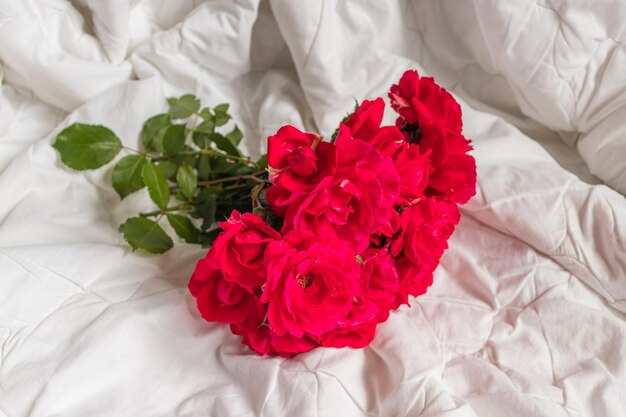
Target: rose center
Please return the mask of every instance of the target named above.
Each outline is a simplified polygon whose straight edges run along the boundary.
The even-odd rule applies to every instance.
[[[308,287],[311,284],[312,278],[309,274],[306,274],[302,275],[298,275],[297,274],[296,279],[298,283],[303,289]]]

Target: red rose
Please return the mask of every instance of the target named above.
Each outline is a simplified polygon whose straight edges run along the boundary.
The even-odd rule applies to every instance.
[[[391,306],[394,300],[396,292],[399,290],[399,283],[398,274],[395,267],[394,261],[387,249],[369,248],[361,254],[364,261],[362,268],[361,281],[361,292],[368,301],[376,306],[376,321],[381,322],[387,320]]]
[[[378,98],[372,101],[364,100],[355,111],[353,114],[351,114],[345,122],[345,125],[348,126],[353,137],[369,142],[372,138],[378,134],[384,113],[384,102],[382,98]]]
[[[390,156],[394,158],[403,150],[408,146],[404,135],[396,126],[385,126],[380,128],[377,134],[368,141],[368,143],[375,147],[383,156]]]
[[[408,303],[407,296],[412,295],[416,296],[425,292],[427,287],[432,284],[432,273],[436,268],[444,251],[448,247],[447,242],[460,218],[460,214],[456,204],[435,200],[431,198],[422,201],[409,207],[400,214],[400,231],[393,239],[390,246],[391,253],[396,259],[396,266],[400,279],[400,296],[397,301],[397,306],[401,303]]]
[[[436,196],[440,199],[462,204],[466,203],[476,192],[476,166],[475,159],[466,153],[472,149],[469,141],[462,134],[449,131],[437,126],[428,126],[423,129],[423,136],[420,143],[420,148],[423,153],[429,153],[433,170],[429,178],[427,194]]]
[[[278,355],[284,357],[291,357],[297,354],[309,351],[320,345],[309,337],[305,335],[299,338],[288,333],[284,335],[278,335],[267,325],[261,325],[244,336],[242,343],[248,346],[253,350],[260,355]]]
[[[437,265],[442,254],[447,247],[447,242],[460,218],[460,213],[456,204],[449,203],[432,199],[426,199],[409,207],[400,214],[400,232],[393,240],[390,247],[392,255],[396,258],[402,251],[411,260],[418,263],[427,262]]]
[[[309,193],[298,191],[293,192],[280,185],[272,185],[266,189],[266,199],[271,208],[272,211],[275,215],[283,217],[287,215],[287,211],[290,207],[299,206],[304,201]],[[327,176],[324,180],[328,182],[331,180]],[[319,183],[316,187],[320,187]]]
[[[348,117],[345,124],[349,129],[352,137],[363,140],[373,146],[384,156],[393,156],[406,145],[404,136],[400,130],[394,126],[390,126],[380,127],[384,110],[384,102],[381,97],[373,101],[364,100],[354,113]]]
[[[370,246],[376,247],[380,247],[384,245],[384,237],[390,238],[397,233],[400,227],[400,215],[395,209],[391,210],[391,214],[389,220],[382,225],[375,233],[370,236]]]
[[[287,241],[271,242],[266,251],[266,259],[268,267],[267,281],[261,301],[268,303],[268,322],[274,332],[279,336],[289,334],[301,339],[304,335],[319,336],[337,326],[337,322],[343,320],[349,312],[359,288],[360,270],[354,255],[348,248],[337,244],[330,246],[320,243],[313,243],[309,240],[295,246]]]
[[[337,323],[337,327],[331,330],[320,338],[322,345],[328,347],[343,347],[348,346],[357,348],[369,345],[374,337],[376,327],[378,323],[387,320],[391,308],[397,296],[399,289],[398,275],[395,268],[394,263],[386,248],[381,249],[368,249],[362,255],[364,262],[361,268],[360,289],[354,300],[351,310],[345,318]]]
[[[433,170],[429,162],[430,151],[420,154],[420,146],[411,144],[400,151],[394,161],[400,177],[400,195],[398,199],[398,204],[403,205],[409,205],[425,197],[424,192],[428,185],[429,177]]]
[[[432,77],[421,77],[414,69],[405,72],[397,84],[392,85],[389,94],[392,108],[397,111],[407,125],[417,125],[421,128],[433,124],[439,125],[455,133],[460,133],[462,128],[461,110],[459,105],[450,93],[435,83]]]
[[[289,196],[285,190],[268,190],[267,199],[275,213],[285,212],[283,235],[295,228],[304,233],[317,235],[327,239],[340,239],[346,242],[357,254],[369,246],[370,235],[377,232],[393,218],[394,207],[399,191],[399,177],[391,159],[383,156],[372,146],[359,139],[353,139],[346,125],[342,125],[336,142],[337,156],[337,165],[335,175],[324,179],[307,195],[299,197]]]
[[[368,346],[373,340],[378,322],[370,319],[370,320],[351,326],[350,324],[337,327],[326,334],[321,338],[321,345],[327,347],[344,348],[342,347],[362,348]],[[349,320],[353,320],[352,315]]]
[[[335,161],[335,152],[334,145],[323,141],[319,135],[303,132],[290,125],[280,128],[276,135],[268,137],[268,147],[267,158],[270,169],[270,179],[273,183],[281,186],[290,191],[307,191],[311,189],[325,177],[333,174]]]
[[[237,283],[242,286],[250,288],[262,285],[266,278],[266,271],[263,259],[265,248],[269,242],[283,238],[280,234],[265,223],[260,217],[250,213],[239,214],[235,209],[228,220],[219,224],[224,231],[218,236],[210,250],[207,260],[212,268],[220,270],[226,280]]]
[[[433,169],[428,181],[428,188],[425,192],[426,195],[461,204],[465,203],[475,194],[476,178],[476,167],[474,158],[466,153],[472,149],[470,143],[462,134],[462,120],[460,107],[451,94],[437,84],[429,77],[420,77],[416,71],[406,71],[398,83],[391,87],[389,95],[392,107],[401,115],[395,125],[403,130],[408,140],[419,145],[423,156],[429,152]]]
[[[398,273],[400,285],[399,290],[396,294],[396,299],[391,309],[398,308],[400,304],[409,304],[407,296],[411,295],[416,297],[427,292],[428,287],[432,285],[433,281],[433,272],[436,268],[438,264],[427,263],[421,264],[416,263],[407,258],[404,254],[400,254],[395,260],[395,265]]]
[[[250,331],[257,327],[264,319],[266,307],[259,301],[259,296],[236,283],[226,280],[220,270],[212,268],[206,258],[200,260],[197,264],[188,286],[190,292],[196,299],[198,309],[205,320],[212,322],[219,322],[231,324],[231,328],[236,328],[243,332]]]

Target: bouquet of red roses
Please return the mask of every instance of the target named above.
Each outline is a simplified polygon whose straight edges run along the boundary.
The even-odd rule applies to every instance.
[[[329,143],[317,134],[303,132],[292,126],[285,126],[268,139],[267,169],[271,186],[253,189],[254,210],[243,213],[234,210],[227,220],[218,224],[222,229],[204,259],[199,261],[188,286],[204,319],[229,324],[232,332],[243,337],[242,342],[259,354],[290,356],[321,346],[330,347],[365,347],[372,341],[377,325],[389,317],[390,311],[410,302],[408,297],[423,294],[432,283],[433,273],[460,218],[458,205],[466,202],[475,194],[476,168],[469,141],[463,136],[460,106],[448,92],[436,84],[432,78],[420,77],[416,71],[407,71],[389,93],[390,105],[399,115],[394,126],[381,126],[385,104],[382,98],[363,102],[343,120]]]
[[[199,99],[191,94],[168,99],[169,111],[147,119],[141,131],[142,150],[124,146],[116,134],[105,126],[74,123],[60,132],[53,145],[59,152],[63,163],[76,170],[97,169],[115,160],[121,150],[132,153],[117,160],[111,174],[112,186],[121,198],[145,189],[157,209],[128,218],[119,228],[132,249],[162,254],[173,246],[172,231],[184,242],[211,246],[205,258],[198,262],[188,288],[197,301],[198,310],[206,320],[230,324],[230,329],[258,354],[289,356],[318,347],[364,347],[373,340],[377,324],[386,320],[394,309],[426,291],[460,215],[457,205],[467,202],[475,193],[476,168],[469,141],[462,134],[461,108],[452,96],[429,77],[420,77],[416,71],[407,71],[389,93],[390,105],[399,115],[394,126],[381,126],[385,104],[381,98],[363,102],[342,121],[328,143],[320,135],[285,126],[268,139],[268,154],[254,161],[237,149],[243,134],[231,120],[226,103],[203,108]],[[217,226],[214,219],[229,217]]]

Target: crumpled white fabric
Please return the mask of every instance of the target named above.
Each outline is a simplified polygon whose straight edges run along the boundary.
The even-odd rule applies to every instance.
[[[617,1],[487,1],[290,1],[43,0],[0,1],[0,329],[0,416],[197,416],[330,416],[626,416],[626,204],[624,99],[624,5]],[[381,97],[408,67],[434,76],[458,96],[463,108],[466,135],[473,139],[478,167],[478,193],[463,210],[463,216],[428,293],[392,314],[367,349],[318,349],[290,360],[256,357],[221,325],[202,322],[185,285],[202,249],[181,243],[162,257],[130,252],[116,229],[128,216],[152,206],[144,191],[120,200],[110,186],[111,166],[89,172],[74,172],[62,166],[51,143],[59,130],[76,121],[109,125],[129,147],[137,147],[142,121],[166,108],[165,97],[192,92],[211,105],[226,101],[245,134],[245,149],[254,156],[265,150],[264,138],[286,123],[329,135],[356,99]]]

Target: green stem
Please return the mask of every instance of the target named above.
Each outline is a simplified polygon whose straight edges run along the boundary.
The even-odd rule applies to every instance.
[[[214,157],[218,157],[240,162],[244,163],[250,166],[255,166],[254,162],[250,159],[237,156],[231,155],[213,150],[209,149],[203,149],[198,151],[182,151],[175,155],[152,156],[148,155],[147,157],[154,162],[171,159],[180,156],[191,156],[202,155]]]
[[[192,206],[188,203],[184,203],[176,206],[168,207],[162,210],[157,210],[150,212],[144,213],[140,213],[140,216],[145,217],[150,217],[159,215],[163,215],[165,213],[189,209]]]
[[[199,152],[203,155],[208,156],[220,157],[244,163],[248,165],[250,165],[255,166],[254,162],[249,159],[250,158],[245,158],[237,156],[230,155],[212,150],[210,149],[204,149]]]
[[[123,145],[122,147],[127,150],[138,154],[143,155],[145,156],[145,152],[140,151],[136,149]]]
[[[203,185],[208,186],[220,184],[228,182],[234,182],[242,180],[252,180],[261,183],[269,183],[269,181],[258,177],[266,172],[263,169],[262,171],[258,171],[251,174],[243,175],[239,175],[228,177],[222,178],[215,180],[202,181],[198,182],[198,185]]]

